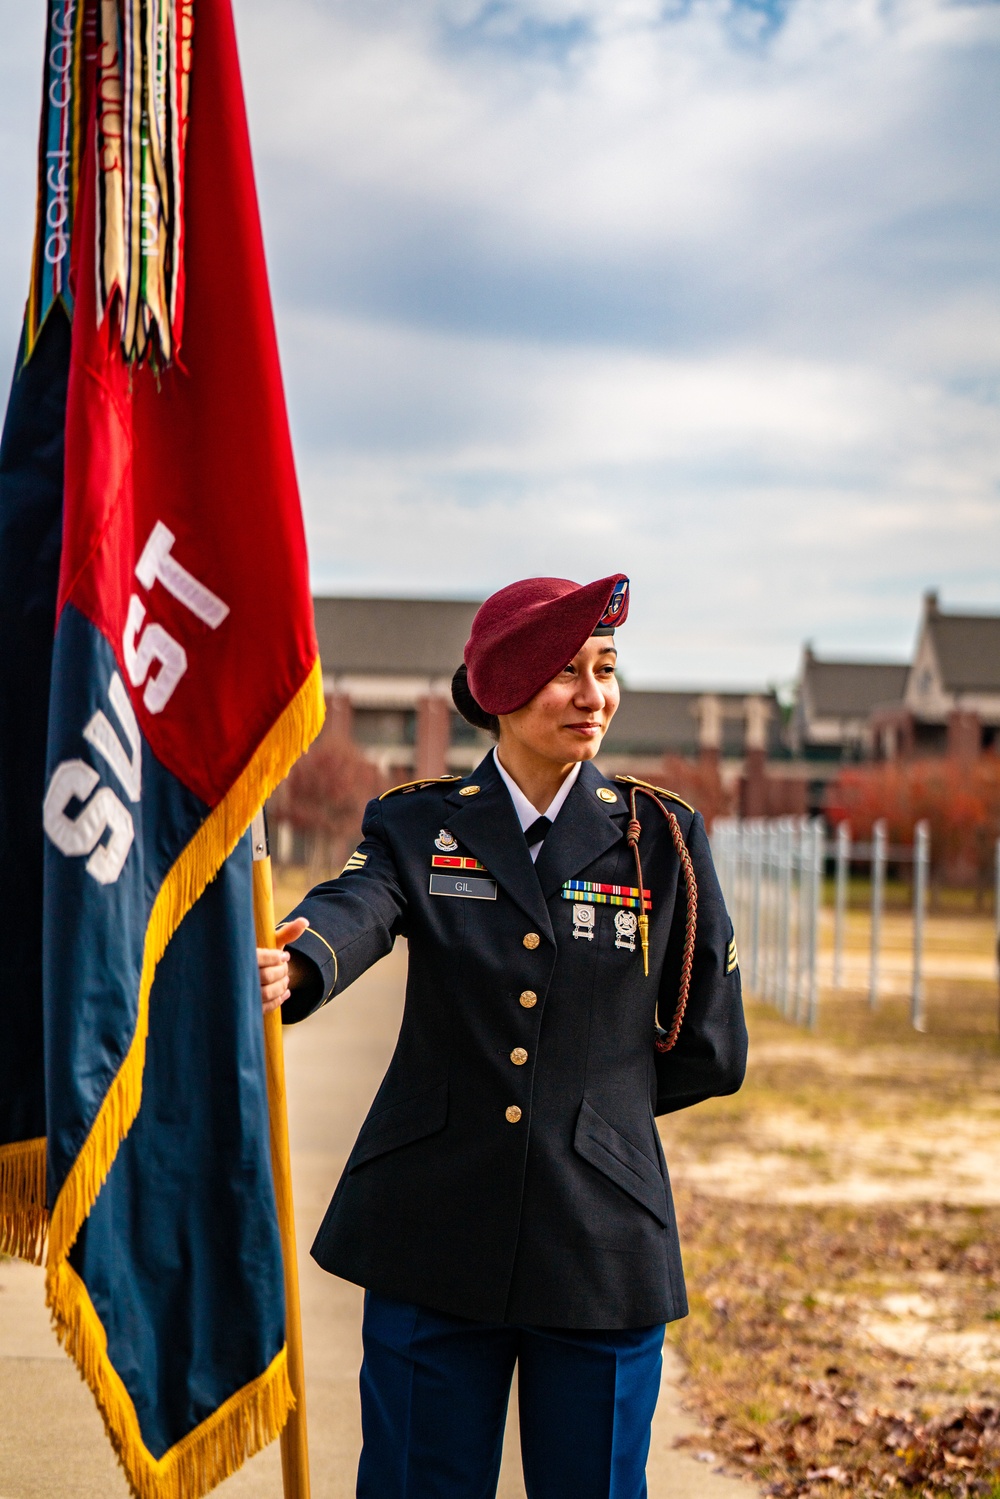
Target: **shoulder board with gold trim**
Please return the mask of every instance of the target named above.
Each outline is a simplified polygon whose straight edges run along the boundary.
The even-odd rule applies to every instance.
[[[390,788],[379,796],[380,801],[392,796],[425,788],[433,785],[453,783],[462,779],[461,775],[453,774],[440,777],[419,779]]]
[[[660,787],[636,777],[625,774],[616,774],[613,778],[616,782],[625,784],[638,786],[665,797],[683,806],[693,814],[697,810],[677,794],[665,788]]]

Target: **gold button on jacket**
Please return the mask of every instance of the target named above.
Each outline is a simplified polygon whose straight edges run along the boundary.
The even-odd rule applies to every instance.
[[[525,1064],[528,1059],[528,1053],[523,1047],[517,1047],[510,1052],[510,1059],[515,1065],[520,1066]]]
[[[526,949],[533,950],[539,946],[541,940],[539,934],[535,932],[528,932],[523,938],[523,944]]]
[[[519,995],[519,1002],[521,1006],[527,1009],[535,1006],[537,1002],[537,994],[528,988]]]
[[[519,1122],[522,1116],[522,1110],[516,1105],[507,1106],[505,1113],[506,1120],[511,1123]]]

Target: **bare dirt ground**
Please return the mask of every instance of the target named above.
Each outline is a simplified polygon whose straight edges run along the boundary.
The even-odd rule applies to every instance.
[[[851,913],[844,991],[830,990],[830,953],[825,954],[819,1030],[814,1036],[779,1019],[772,1009],[751,1005],[751,1066],[743,1092],[660,1122],[678,1194],[693,1312],[676,1330],[692,1403],[702,1414],[715,1451],[765,1482],[770,1494],[1000,1494],[1000,1050],[992,922],[970,917],[930,918],[927,941],[927,1030],[919,1035],[909,1026],[909,919],[896,913],[886,917],[878,1011],[868,1008],[867,919]]]

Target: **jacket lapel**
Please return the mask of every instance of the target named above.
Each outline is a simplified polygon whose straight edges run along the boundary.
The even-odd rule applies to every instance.
[[[623,837],[628,817],[628,807],[618,788],[606,779],[588,760],[582,765],[576,782],[544,842],[534,869],[546,901],[570,878],[591,863]],[[596,793],[602,787],[615,791],[615,803],[605,802]]]
[[[539,933],[552,937],[552,928],[542,891],[511,799],[498,772],[491,752],[462,785],[476,785],[481,789],[473,796],[461,796],[461,787],[454,788],[445,797],[449,830],[486,868],[526,913]]]

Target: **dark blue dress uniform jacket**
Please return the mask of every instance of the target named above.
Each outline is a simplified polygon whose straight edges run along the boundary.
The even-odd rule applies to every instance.
[[[574,938],[573,902],[562,898],[563,883],[571,878],[635,886],[634,858],[626,843],[627,792],[586,761],[533,866],[511,799],[489,755],[470,777],[390,795],[367,806],[360,849],[347,873],[313,889],[293,914],[307,916],[312,926],[293,947],[320,971],[282,1007],[286,1023],[298,1021],[347,987],[404,936],[410,952],[405,1008],[395,1052],[311,1250],[322,1268],[380,1293],[470,1319],[582,1329],[638,1328],[684,1316],[687,1306],[673,1204],[655,1116],[740,1088],[747,1050],[739,972],[730,953],[731,931],[701,816],[672,800],[698,879],[697,947],[687,1014],[675,1050],[655,1058],[654,1023],[669,1027],[678,993],[686,908],[678,858],[666,820],[647,799],[639,797],[644,884],[651,892],[649,977],[644,977],[641,952],[615,946],[615,906],[595,905],[595,938]],[[429,894],[431,863],[442,828],[497,881],[496,900]],[[613,804],[596,795],[611,788]]]

